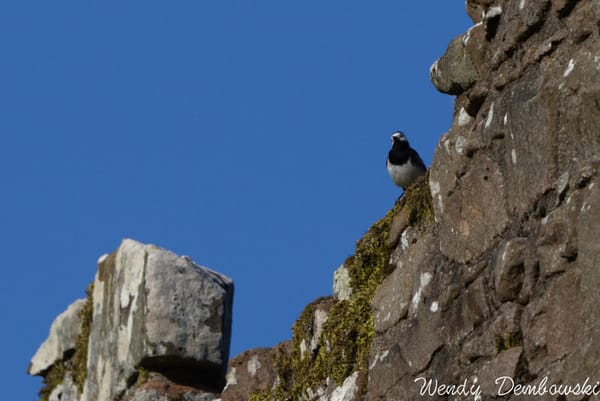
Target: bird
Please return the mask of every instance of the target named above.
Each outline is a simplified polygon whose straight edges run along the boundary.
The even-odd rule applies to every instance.
[[[405,190],[407,189],[414,180],[426,173],[427,168],[419,155],[410,145],[404,133],[400,131],[396,131],[391,135],[392,147],[388,154],[386,165],[388,172],[395,184]]]

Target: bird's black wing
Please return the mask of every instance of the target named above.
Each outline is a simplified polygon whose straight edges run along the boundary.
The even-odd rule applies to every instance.
[[[424,171],[428,170],[426,166],[419,155],[414,149],[410,148],[410,158],[413,163],[418,167]]]

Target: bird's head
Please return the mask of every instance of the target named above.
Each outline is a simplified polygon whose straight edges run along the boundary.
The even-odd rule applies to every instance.
[[[392,144],[397,143],[405,142],[407,143],[408,141],[405,136],[401,131],[397,131],[393,133],[391,137]]]

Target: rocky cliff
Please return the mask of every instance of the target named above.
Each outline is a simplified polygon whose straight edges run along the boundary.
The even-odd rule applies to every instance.
[[[438,90],[456,96],[454,119],[448,132],[440,138],[429,173],[410,187],[392,209],[357,242],[356,251],[334,274],[333,296],[321,298],[308,305],[293,327],[293,338],[272,348],[247,351],[229,361],[225,389],[223,383],[228,351],[232,286],[231,280],[160,249],[126,240],[116,252],[102,260],[88,300],[78,301],[54,321],[51,333],[32,361],[29,373],[45,375],[44,400],[207,400],[219,397],[224,401],[293,400],[352,401],[356,400],[519,399],[564,400],[599,399],[600,387],[600,272],[600,176],[600,0],[467,0],[466,6],[475,26],[451,42],[446,52],[431,68],[431,80]]]
[[[232,359],[223,400],[349,400],[492,399],[500,395],[507,399],[597,399],[600,391],[600,291],[600,241],[600,193],[598,173],[600,159],[600,0],[467,0],[466,6],[475,26],[452,41],[444,55],[431,68],[431,80],[438,90],[456,96],[454,120],[448,132],[441,136],[428,177],[407,190],[400,202],[357,243],[356,253],[334,274],[334,297],[321,299],[308,306],[295,324],[293,339],[271,350],[252,350]],[[252,369],[258,362],[263,370]]]

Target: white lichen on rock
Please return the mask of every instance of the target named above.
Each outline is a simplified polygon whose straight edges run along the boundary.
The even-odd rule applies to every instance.
[[[568,63],[567,67],[564,72],[563,77],[565,78],[569,76],[572,72],[575,66],[575,63],[573,59],[570,59]]]

